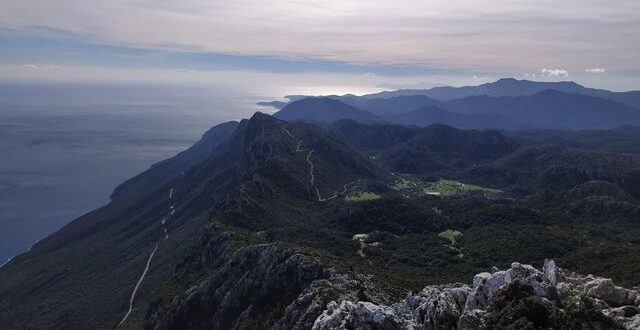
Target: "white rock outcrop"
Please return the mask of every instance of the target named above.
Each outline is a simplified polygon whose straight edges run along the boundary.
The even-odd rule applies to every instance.
[[[504,290],[523,290],[524,297],[531,297],[531,301],[549,312],[555,322],[572,324],[591,321],[571,320],[569,314],[562,310],[565,306],[584,308],[579,301],[587,302],[588,308],[587,312],[599,314],[601,321],[610,324],[617,324],[629,330],[640,330],[640,307],[638,303],[639,296],[638,291],[615,286],[611,279],[597,277],[590,275],[585,276],[565,271],[556,266],[555,261],[547,260],[541,270],[515,262],[506,270],[493,269],[492,272],[479,273],[474,277],[472,285],[458,284],[428,286],[419,292],[408,294],[404,301],[388,306],[371,302],[331,301],[314,323],[313,330],[342,329],[399,329],[452,330],[482,329],[495,327],[496,318],[502,317],[491,313],[510,315],[505,303],[494,305],[494,299],[518,299],[522,296],[509,297],[510,292]],[[513,307],[516,313],[527,309],[526,304]]]

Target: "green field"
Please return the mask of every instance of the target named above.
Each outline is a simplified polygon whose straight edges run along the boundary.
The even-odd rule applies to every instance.
[[[417,183],[413,181],[402,177],[398,177],[393,183],[391,186],[394,190],[402,190],[409,189],[417,187]]]
[[[360,192],[358,193],[353,195],[349,195],[346,197],[346,201],[352,202],[356,202],[363,201],[380,199],[382,197],[381,196],[375,193],[371,192]]]
[[[439,181],[427,184],[423,189],[423,194],[428,195],[434,195],[442,197],[445,197],[463,194],[469,192],[479,192],[483,193],[488,197],[492,197],[503,193],[501,190],[494,189],[482,187],[475,185],[460,182],[451,180],[439,180]]]
[[[462,236],[462,233],[460,231],[448,229],[449,230],[444,231],[439,233],[438,236],[450,240],[452,246],[455,246],[456,244],[456,239],[461,236]]]
[[[448,229],[438,234],[439,237],[447,239],[451,242],[448,246],[449,248],[458,252],[458,257],[463,259],[464,255],[461,249],[457,244],[457,238],[461,237],[462,233],[461,232],[456,230]]]

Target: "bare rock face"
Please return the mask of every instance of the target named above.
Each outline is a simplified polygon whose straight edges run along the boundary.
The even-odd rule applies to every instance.
[[[473,282],[473,288],[470,296],[467,300],[465,310],[485,309],[489,304],[496,293],[506,285],[514,281],[530,286],[537,296],[543,297],[549,299],[557,299],[557,292],[555,287],[547,277],[541,272],[529,265],[523,265],[514,261],[509,270],[503,271],[497,271],[493,273],[480,273],[475,276]]]
[[[513,263],[509,269],[477,274],[474,278],[472,286],[460,284],[426,287],[418,293],[411,293],[401,302],[390,305],[382,305],[369,302],[342,299],[331,301],[313,323],[313,329],[321,330],[332,329],[424,329],[432,330],[511,329],[562,329],[566,328],[613,329],[629,329],[640,330],[640,307],[637,303],[638,292],[613,285],[610,279],[581,275],[564,271],[556,266],[555,262],[547,260],[541,271],[529,265]]]
[[[284,315],[272,328],[277,330],[300,329],[327,329],[338,328],[342,321],[348,319],[351,324],[357,321],[364,323],[355,313],[357,305],[351,302],[361,299],[380,301],[387,301],[388,297],[378,292],[367,276],[350,276],[336,273],[329,269],[330,277],[316,280],[293,301],[286,308]],[[368,301],[366,306],[373,306]]]
[[[464,311],[466,301],[471,289],[468,285],[462,284],[453,284],[455,285],[433,286],[426,287],[421,291],[415,294],[409,294],[405,300],[406,304],[411,311],[411,315],[415,324],[420,324],[422,328],[427,330],[440,329],[448,329],[455,328]]]
[[[405,328],[402,321],[398,316],[392,307],[378,305],[368,302],[358,302],[357,304],[347,301],[343,301],[339,304],[333,301],[328,304],[327,309],[316,320],[312,328],[314,330],[345,329],[359,329],[366,330],[370,329],[391,330]]]
[[[615,286],[611,279],[573,273],[560,268],[551,260],[546,261],[541,270],[515,262],[507,269],[476,274],[471,285],[460,283],[428,286],[417,292],[409,293],[403,300],[395,302],[378,287],[372,277],[355,274],[340,274],[331,269],[325,269],[319,262],[305,258],[299,253],[270,244],[249,246],[233,251],[229,244],[229,235],[222,231],[215,231],[206,242],[207,247],[197,260],[215,266],[217,271],[205,281],[174,298],[168,307],[159,307],[149,314],[149,328],[162,329],[186,328],[191,329],[247,329],[259,324],[276,330],[303,329],[325,330],[336,329],[377,330],[421,329],[428,330],[523,329],[627,329],[640,330],[640,311],[638,290]]]
[[[218,266],[215,274],[205,281],[190,289],[180,296],[174,297],[168,309],[160,309],[153,311],[149,319],[152,329],[217,329],[250,328],[252,323],[263,318],[274,310],[274,306],[284,306],[295,298],[314,281],[332,275],[327,270],[323,269],[319,263],[306,259],[300,254],[293,251],[281,249],[272,244],[254,245],[247,246],[230,253],[228,240],[218,240],[219,236],[225,237],[222,233],[214,236],[212,240],[224,244],[205,251],[212,259],[210,263]]]
[[[552,260],[545,260],[544,266],[543,267],[543,271],[546,278],[555,286],[564,281],[564,277],[557,267],[554,261]]]
[[[638,294],[636,291],[630,290],[620,287],[614,285],[612,279],[600,278],[595,278],[584,285],[583,291],[587,296],[599,299],[605,301],[613,307],[617,307],[635,304]]]
[[[640,330],[640,314],[638,314],[636,315],[626,323],[626,326],[628,330]]]

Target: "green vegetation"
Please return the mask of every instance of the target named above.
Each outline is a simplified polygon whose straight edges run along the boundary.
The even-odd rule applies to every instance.
[[[382,197],[381,196],[373,192],[360,192],[354,195],[350,195],[346,197],[346,200],[350,202],[356,202],[372,200],[380,199]]]
[[[391,186],[394,190],[403,190],[413,188],[417,186],[417,183],[412,180],[407,179],[403,177],[399,177],[395,180]]]
[[[397,176],[388,186],[405,198],[419,198],[428,195],[442,197],[448,197],[470,193],[478,193],[490,198],[503,194],[503,190],[494,189],[452,180],[442,179],[435,182],[425,182],[413,176],[407,175]]]
[[[438,236],[446,239],[450,240],[452,246],[456,246],[456,239],[461,236],[463,234],[459,231],[449,229],[439,233]]]
[[[455,240],[463,235],[460,231],[449,229],[439,233],[438,236],[442,238],[448,239],[450,241],[450,245],[447,245],[450,249],[455,251],[459,253],[458,254],[459,258],[463,258],[464,255],[461,250],[457,245],[457,240]]]
[[[443,180],[427,184],[427,186],[423,188],[423,194],[428,195],[434,195],[438,196],[445,197],[453,196],[463,194],[470,192],[478,192],[483,193],[486,197],[491,197],[504,193],[500,190],[482,187],[475,185],[460,182],[451,180]]]

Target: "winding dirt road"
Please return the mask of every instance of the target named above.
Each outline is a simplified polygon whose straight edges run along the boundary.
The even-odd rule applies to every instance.
[[[129,307],[127,312],[120,322],[118,323],[117,327],[120,327],[128,318],[132,312],[136,295],[139,289],[149,270],[151,262],[160,244],[160,242],[169,238],[169,234],[166,225],[167,217],[164,217],[161,221],[164,233],[164,238],[157,241],[153,250],[149,256],[146,263],[144,270],[137,282],[133,290],[129,300]],[[175,209],[174,205],[170,205],[170,212],[169,217],[175,213]],[[171,201],[173,197],[173,187],[169,191],[169,200]]]
[[[338,197],[338,196],[347,192],[347,187],[350,185],[355,183],[355,181],[343,185],[343,190],[335,193],[331,197],[325,198],[322,197],[318,187],[315,183],[314,164],[311,160],[311,156],[315,150],[311,148],[308,152],[306,156],[306,160],[309,165],[309,169],[310,185],[316,195],[318,201],[323,202],[331,200]],[[282,126],[283,131],[288,135],[294,139],[298,141],[296,148],[296,152],[304,152],[305,150],[301,148],[303,141],[295,136],[288,130]]]

